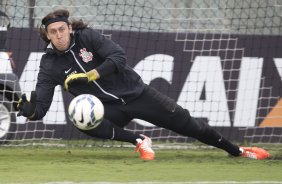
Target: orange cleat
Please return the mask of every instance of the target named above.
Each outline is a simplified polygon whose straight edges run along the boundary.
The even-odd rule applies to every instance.
[[[261,148],[255,147],[240,147],[240,149],[242,152],[241,156],[244,157],[252,158],[253,159],[262,160],[270,157],[270,154],[265,150]]]
[[[143,141],[142,139],[137,139],[136,150],[134,151],[139,152],[140,152],[141,158],[144,160],[154,160],[155,154],[156,153],[152,150],[151,146],[152,148],[152,142],[150,138],[144,135],[140,135],[144,137]]]

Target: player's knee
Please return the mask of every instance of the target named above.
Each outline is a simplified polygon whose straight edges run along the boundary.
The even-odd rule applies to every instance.
[[[176,113],[178,113],[179,114],[175,115],[175,124],[176,124],[174,128],[175,131],[186,136],[196,138],[201,135],[205,133],[206,129],[208,129],[208,124],[203,121],[200,121],[192,117],[187,109],[184,109],[180,107],[176,109]]]
[[[196,119],[192,117],[190,117],[188,125],[189,133],[191,137],[196,138],[202,137],[204,135],[208,133],[211,128],[207,122],[208,121],[205,121],[201,119]]]

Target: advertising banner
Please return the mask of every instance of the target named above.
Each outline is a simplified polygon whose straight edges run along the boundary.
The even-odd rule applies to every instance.
[[[182,33],[115,31],[102,31],[105,35],[120,45],[126,52],[129,65],[142,76],[144,82],[154,87],[175,100],[182,106],[190,111],[191,115],[197,118],[206,119],[211,126],[215,127],[230,138],[239,139],[239,129],[243,127],[274,127],[278,129],[282,127],[282,103],[281,99],[282,87],[282,37],[267,35],[245,35]],[[8,39],[6,44],[7,52],[11,52],[16,67],[12,70],[18,77],[22,92],[27,93],[35,89],[37,73],[39,69],[40,59],[44,53],[44,43],[40,39],[36,29],[13,28],[8,31]],[[51,108],[40,124],[44,126],[51,127],[55,130],[55,137],[66,138],[73,138],[79,135],[68,119],[66,111],[71,99],[62,87],[57,87]],[[126,128],[131,129],[143,129],[157,131],[151,135],[159,136],[159,131],[151,123],[136,119]],[[20,118],[16,121],[20,124],[25,124],[26,119]]]

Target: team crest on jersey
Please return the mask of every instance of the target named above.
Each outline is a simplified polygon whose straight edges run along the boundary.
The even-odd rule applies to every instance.
[[[93,57],[93,54],[92,53],[87,51],[86,48],[82,48],[84,49],[80,49],[80,51],[79,56],[83,58],[82,59],[85,63],[89,63],[87,62],[92,61]]]

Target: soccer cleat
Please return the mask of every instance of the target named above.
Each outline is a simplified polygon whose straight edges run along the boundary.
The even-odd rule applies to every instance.
[[[152,147],[152,142],[150,138],[144,135],[140,135],[145,138],[143,140],[139,138],[139,139],[135,140],[137,141],[136,148],[135,152],[136,150],[136,152],[140,152],[141,158],[144,160],[154,160],[155,154],[151,147]]]
[[[261,148],[255,147],[240,147],[240,149],[242,152],[241,156],[244,157],[252,158],[253,159],[262,160],[270,157],[270,154],[265,150]]]

